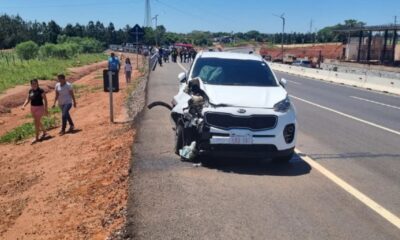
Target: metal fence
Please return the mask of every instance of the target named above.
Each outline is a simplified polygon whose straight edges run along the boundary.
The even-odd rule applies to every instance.
[[[149,58],[149,72],[152,71],[154,71],[156,67],[158,59],[158,54],[156,53],[152,55]]]

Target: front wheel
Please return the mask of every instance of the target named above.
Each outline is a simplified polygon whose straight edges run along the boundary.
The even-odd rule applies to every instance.
[[[179,150],[183,148],[184,139],[183,132],[183,126],[179,124],[176,127],[175,144],[174,148],[175,152],[180,157]]]

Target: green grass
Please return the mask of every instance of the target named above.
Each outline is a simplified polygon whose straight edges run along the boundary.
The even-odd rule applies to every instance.
[[[26,61],[22,61],[16,57],[15,53],[11,52],[7,52],[5,53],[0,53],[0,93],[14,86],[29,83],[30,80],[35,78],[45,80],[54,79],[57,74],[66,72],[67,68],[81,66],[108,59],[106,55],[102,53],[96,54],[81,54],[71,59],[63,59],[51,58],[43,60],[38,60],[38,59]]]
[[[237,40],[239,41],[235,41],[235,43],[228,43],[224,44],[223,43],[224,47],[238,47],[250,45],[255,43],[257,42],[253,41],[249,40],[250,41],[242,40]]]
[[[98,79],[103,79],[103,75],[101,74],[96,74],[95,79],[100,80]]]
[[[20,126],[17,127],[12,130],[1,136],[0,137],[0,143],[15,143],[23,140],[33,136],[35,134],[35,130],[34,125],[31,121],[30,123],[25,123]],[[57,127],[59,123],[58,119],[55,116],[51,115],[50,116],[46,116],[42,118],[42,122],[44,127],[48,130]]]
[[[95,86],[91,88],[90,88],[89,92],[90,90],[90,94],[91,93],[97,92],[101,90],[103,90],[103,86]]]
[[[84,93],[89,91],[89,86],[82,84],[73,84],[74,94],[76,98],[80,98]]]

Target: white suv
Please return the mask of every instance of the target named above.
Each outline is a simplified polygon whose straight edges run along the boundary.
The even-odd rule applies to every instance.
[[[224,155],[222,156],[266,157],[285,162],[289,161],[293,157],[296,139],[296,116],[294,107],[289,98],[285,88],[286,80],[282,79],[279,81],[266,62],[260,56],[247,54],[222,52],[201,52],[197,56],[188,73],[182,73],[178,76],[180,83],[179,93],[173,98],[171,116],[175,126],[176,137],[175,146],[175,152],[185,159],[192,159],[202,154]]]

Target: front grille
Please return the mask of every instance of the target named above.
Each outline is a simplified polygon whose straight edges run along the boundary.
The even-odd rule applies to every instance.
[[[218,128],[225,129],[236,129],[238,128],[256,130],[263,130],[272,129],[276,127],[277,123],[277,116],[273,115],[259,115],[241,116],[228,114],[224,113],[206,112],[205,115],[205,120],[208,125]]]

